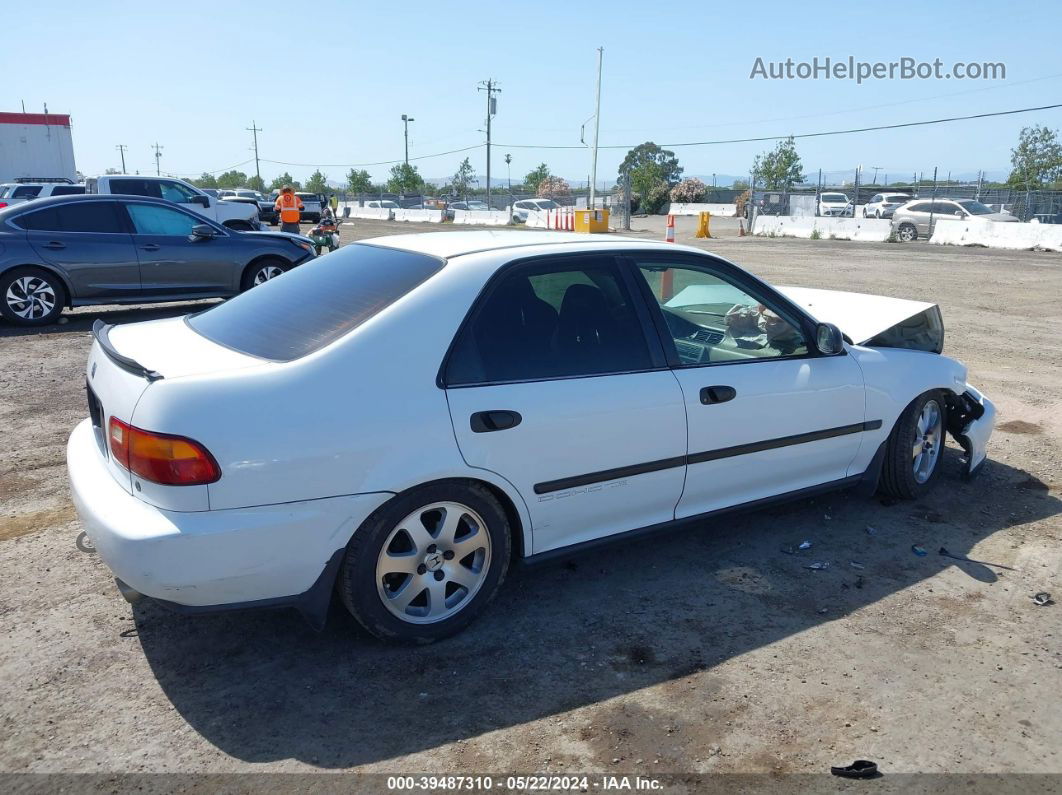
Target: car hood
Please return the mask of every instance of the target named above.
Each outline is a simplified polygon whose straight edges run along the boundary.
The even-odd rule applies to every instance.
[[[276,240],[287,239],[302,242],[310,245],[314,245],[312,240],[303,235],[276,231],[250,231],[248,232],[240,232],[241,236],[258,238],[276,241]]]
[[[897,325],[935,306],[931,303],[850,292],[794,287],[777,287],[779,291],[804,309],[817,320],[834,324],[856,344],[862,344]]]
[[[1018,222],[1019,219],[1016,216],[1005,213],[992,213],[990,214],[971,216],[972,220],[978,220],[992,222]]]

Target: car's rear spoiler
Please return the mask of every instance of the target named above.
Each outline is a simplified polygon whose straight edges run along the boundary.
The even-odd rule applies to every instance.
[[[92,329],[93,335],[108,358],[125,371],[144,378],[151,382],[162,379],[163,375],[154,370],[150,370],[131,358],[120,354],[114,347],[109,338],[109,330],[113,327],[98,319],[94,323]]]

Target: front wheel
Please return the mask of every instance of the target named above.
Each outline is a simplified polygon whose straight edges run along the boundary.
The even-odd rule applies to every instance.
[[[902,223],[897,230],[897,237],[902,242],[911,242],[917,240],[917,231],[915,225],[908,223]]]
[[[61,280],[52,273],[41,268],[25,267],[14,269],[0,276],[0,315],[14,324],[26,326],[38,326],[53,323],[59,318],[66,300],[66,294]]]
[[[941,393],[931,392],[923,395],[911,403],[899,417],[887,442],[881,477],[881,488],[889,496],[904,499],[916,499],[928,492],[939,473],[941,459],[945,443],[945,429],[947,425],[947,405]]]
[[[264,283],[283,274],[291,268],[290,263],[278,258],[267,258],[254,263],[245,270],[241,283],[241,290],[245,291]]]
[[[496,594],[507,572],[511,551],[510,527],[503,508],[485,487],[465,481],[444,481],[411,490],[392,499],[373,514],[352,536],[336,585],[345,606],[364,628],[379,638],[404,642],[429,643],[459,632],[474,620]]]

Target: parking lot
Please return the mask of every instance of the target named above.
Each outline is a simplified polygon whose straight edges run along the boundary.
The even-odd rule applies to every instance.
[[[145,602],[132,607],[121,600],[108,570],[84,541],[66,490],[64,447],[68,433],[86,413],[83,374],[94,318],[122,324],[195,311],[201,304],[87,308],[65,313],[67,322],[41,330],[0,325],[0,416],[8,437],[0,469],[0,770],[75,772],[417,771],[422,772],[821,773],[857,758],[876,760],[883,772],[1062,773],[1062,606],[1037,606],[1030,597],[1045,590],[1062,602],[1062,503],[1058,500],[1062,468],[1062,255],[949,247],[738,237],[736,219],[713,219],[714,240],[693,240],[696,218],[680,218],[677,239],[715,251],[775,284],[821,287],[938,302],[947,328],[945,352],[969,365],[971,382],[997,402],[1000,418],[984,471],[970,484],[959,481],[958,447],[949,447],[939,488],[924,502],[899,503],[840,494],[708,522],[693,530],[649,538],[535,569],[515,569],[488,614],[459,636],[429,647],[392,647],[374,640],[336,604],[325,632],[315,634],[292,610],[184,618]],[[363,220],[342,227],[343,242],[397,232],[434,231],[431,226]],[[663,238],[662,218],[633,218],[633,233]],[[806,540],[813,546],[797,555],[780,549]],[[937,554],[940,548],[981,562],[963,562]]]

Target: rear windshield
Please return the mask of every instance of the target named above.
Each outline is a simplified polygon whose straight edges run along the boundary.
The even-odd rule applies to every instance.
[[[214,342],[259,358],[285,362],[297,359],[326,346],[346,334],[425,281],[443,266],[442,260],[417,253],[362,244],[353,244],[300,266],[278,278],[270,280],[224,303],[189,318],[188,323],[194,330]]]
[[[847,196],[843,194],[831,193],[825,193],[821,194],[821,201],[834,202],[847,202],[848,200]]]

